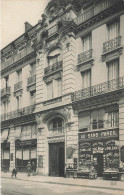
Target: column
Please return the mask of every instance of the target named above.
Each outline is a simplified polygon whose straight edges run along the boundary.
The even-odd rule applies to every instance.
[[[47,130],[47,126],[42,122],[42,116],[39,114],[37,117],[36,121],[37,121],[38,134],[37,139],[37,166],[38,174],[43,175],[48,175],[48,149],[47,138],[46,134]]]
[[[10,132],[9,136],[10,144],[10,171],[9,169],[10,173],[14,167],[15,169],[15,131],[14,126],[10,126]]]
[[[73,33],[72,36],[65,36],[65,41],[63,43],[63,94],[67,94],[73,92],[75,89],[75,72],[76,64],[75,66],[76,60],[75,62],[76,56],[75,58],[76,54],[76,43]]]
[[[124,97],[122,97],[121,99],[120,97],[119,104],[119,138],[120,150],[121,150],[122,147],[124,147]],[[121,153],[120,151],[120,153],[120,162],[122,158]],[[123,158],[124,160],[124,155]]]

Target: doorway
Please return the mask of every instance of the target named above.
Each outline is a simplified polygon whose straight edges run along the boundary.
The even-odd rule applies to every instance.
[[[100,177],[104,176],[103,175],[103,153],[97,153],[95,154],[94,155],[94,156],[97,160],[96,168],[97,172],[97,176]]]
[[[64,157],[65,153],[64,155],[64,142],[60,142],[62,143],[50,143],[49,146],[49,175],[52,176],[56,176],[63,177],[64,175],[65,157],[64,159]]]

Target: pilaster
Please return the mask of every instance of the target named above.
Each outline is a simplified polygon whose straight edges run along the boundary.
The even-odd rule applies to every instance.
[[[10,129],[9,139],[10,141],[10,170],[11,172],[14,167],[15,169],[15,131],[14,126],[11,126]]]
[[[121,99],[120,97],[119,104],[119,136],[120,150],[121,151],[121,148],[124,147],[124,97],[122,97]],[[120,161],[122,158],[121,153],[120,151]]]

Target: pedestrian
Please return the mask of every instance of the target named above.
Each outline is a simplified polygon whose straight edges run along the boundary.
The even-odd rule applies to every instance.
[[[31,165],[29,161],[27,167],[28,176],[30,176],[31,169]]]
[[[15,167],[12,171],[12,173],[11,177],[15,176],[15,179],[17,174],[17,169]]]
[[[34,176],[36,172],[36,166],[34,162],[32,162],[32,172]]]

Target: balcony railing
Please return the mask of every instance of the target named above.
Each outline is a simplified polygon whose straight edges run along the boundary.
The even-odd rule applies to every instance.
[[[119,36],[115,38],[108,41],[104,43],[103,44],[103,53],[110,51],[117,48],[121,45],[121,36]]]
[[[52,72],[57,71],[62,69],[62,67],[63,61],[60,61],[56,63],[51,66],[46,67],[44,70],[44,72],[45,76],[52,73]]]
[[[24,115],[28,115],[33,113],[35,106],[36,105],[33,105],[26,107],[13,111],[2,115],[1,117],[1,121],[3,121],[15,118],[20,117]]]
[[[48,37],[54,34],[54,33],[58,32],[58,27],[59,26],[55,25],[49,29],[48,30]]]
[[[92,49],[91,49],[89,50],[88,50],[84,52],[79,54],[78,57],[78,64],[82,63],[92,58]]]
[[[57,127],[59,128],[55,128],[50,130],[49,129],[48,136],[52,137],[53,136],[59,136],[64,135],[64,127]]]
[[[14,63],[20,60],[26,56],[34,51],[33,48],[29,47],[31,48],[27,48],[22,51],[19,53],[14,55],[4,62],[2,63],[1,70],[5,69],[5,68]]]
[[[27,79],[27,84],[28,86],[36,83],[36,75],[34,75],[30,77]]]
[[[114,91],[121,89],[123,89],[124,87],[124,77],[122,77],[109,81],[95,85],[81,90],[77,91],[73,93],[72,94],[71,96],[72,102],[80,101],[81,100],[92,97],[103,94]]]
[[[111,6],[118,4],[118,3],[123,1],[119,0],[105,0],[101,2],[100,2],[95,5],[96,6],[91,8],[91,9],[80,15],[76,18],[75,17],[74,22],[78,25],[86,21],[96,15],[105,10],[109,8],[111,8]]]
[[[14,92],[18,91],[18,90],[22,89],[22,81],[19,82],[14,85]]]
[[[1,92],[1,97],[3,97],[7,95],[10,95],[10,87],[6,87],[2,89]]]

